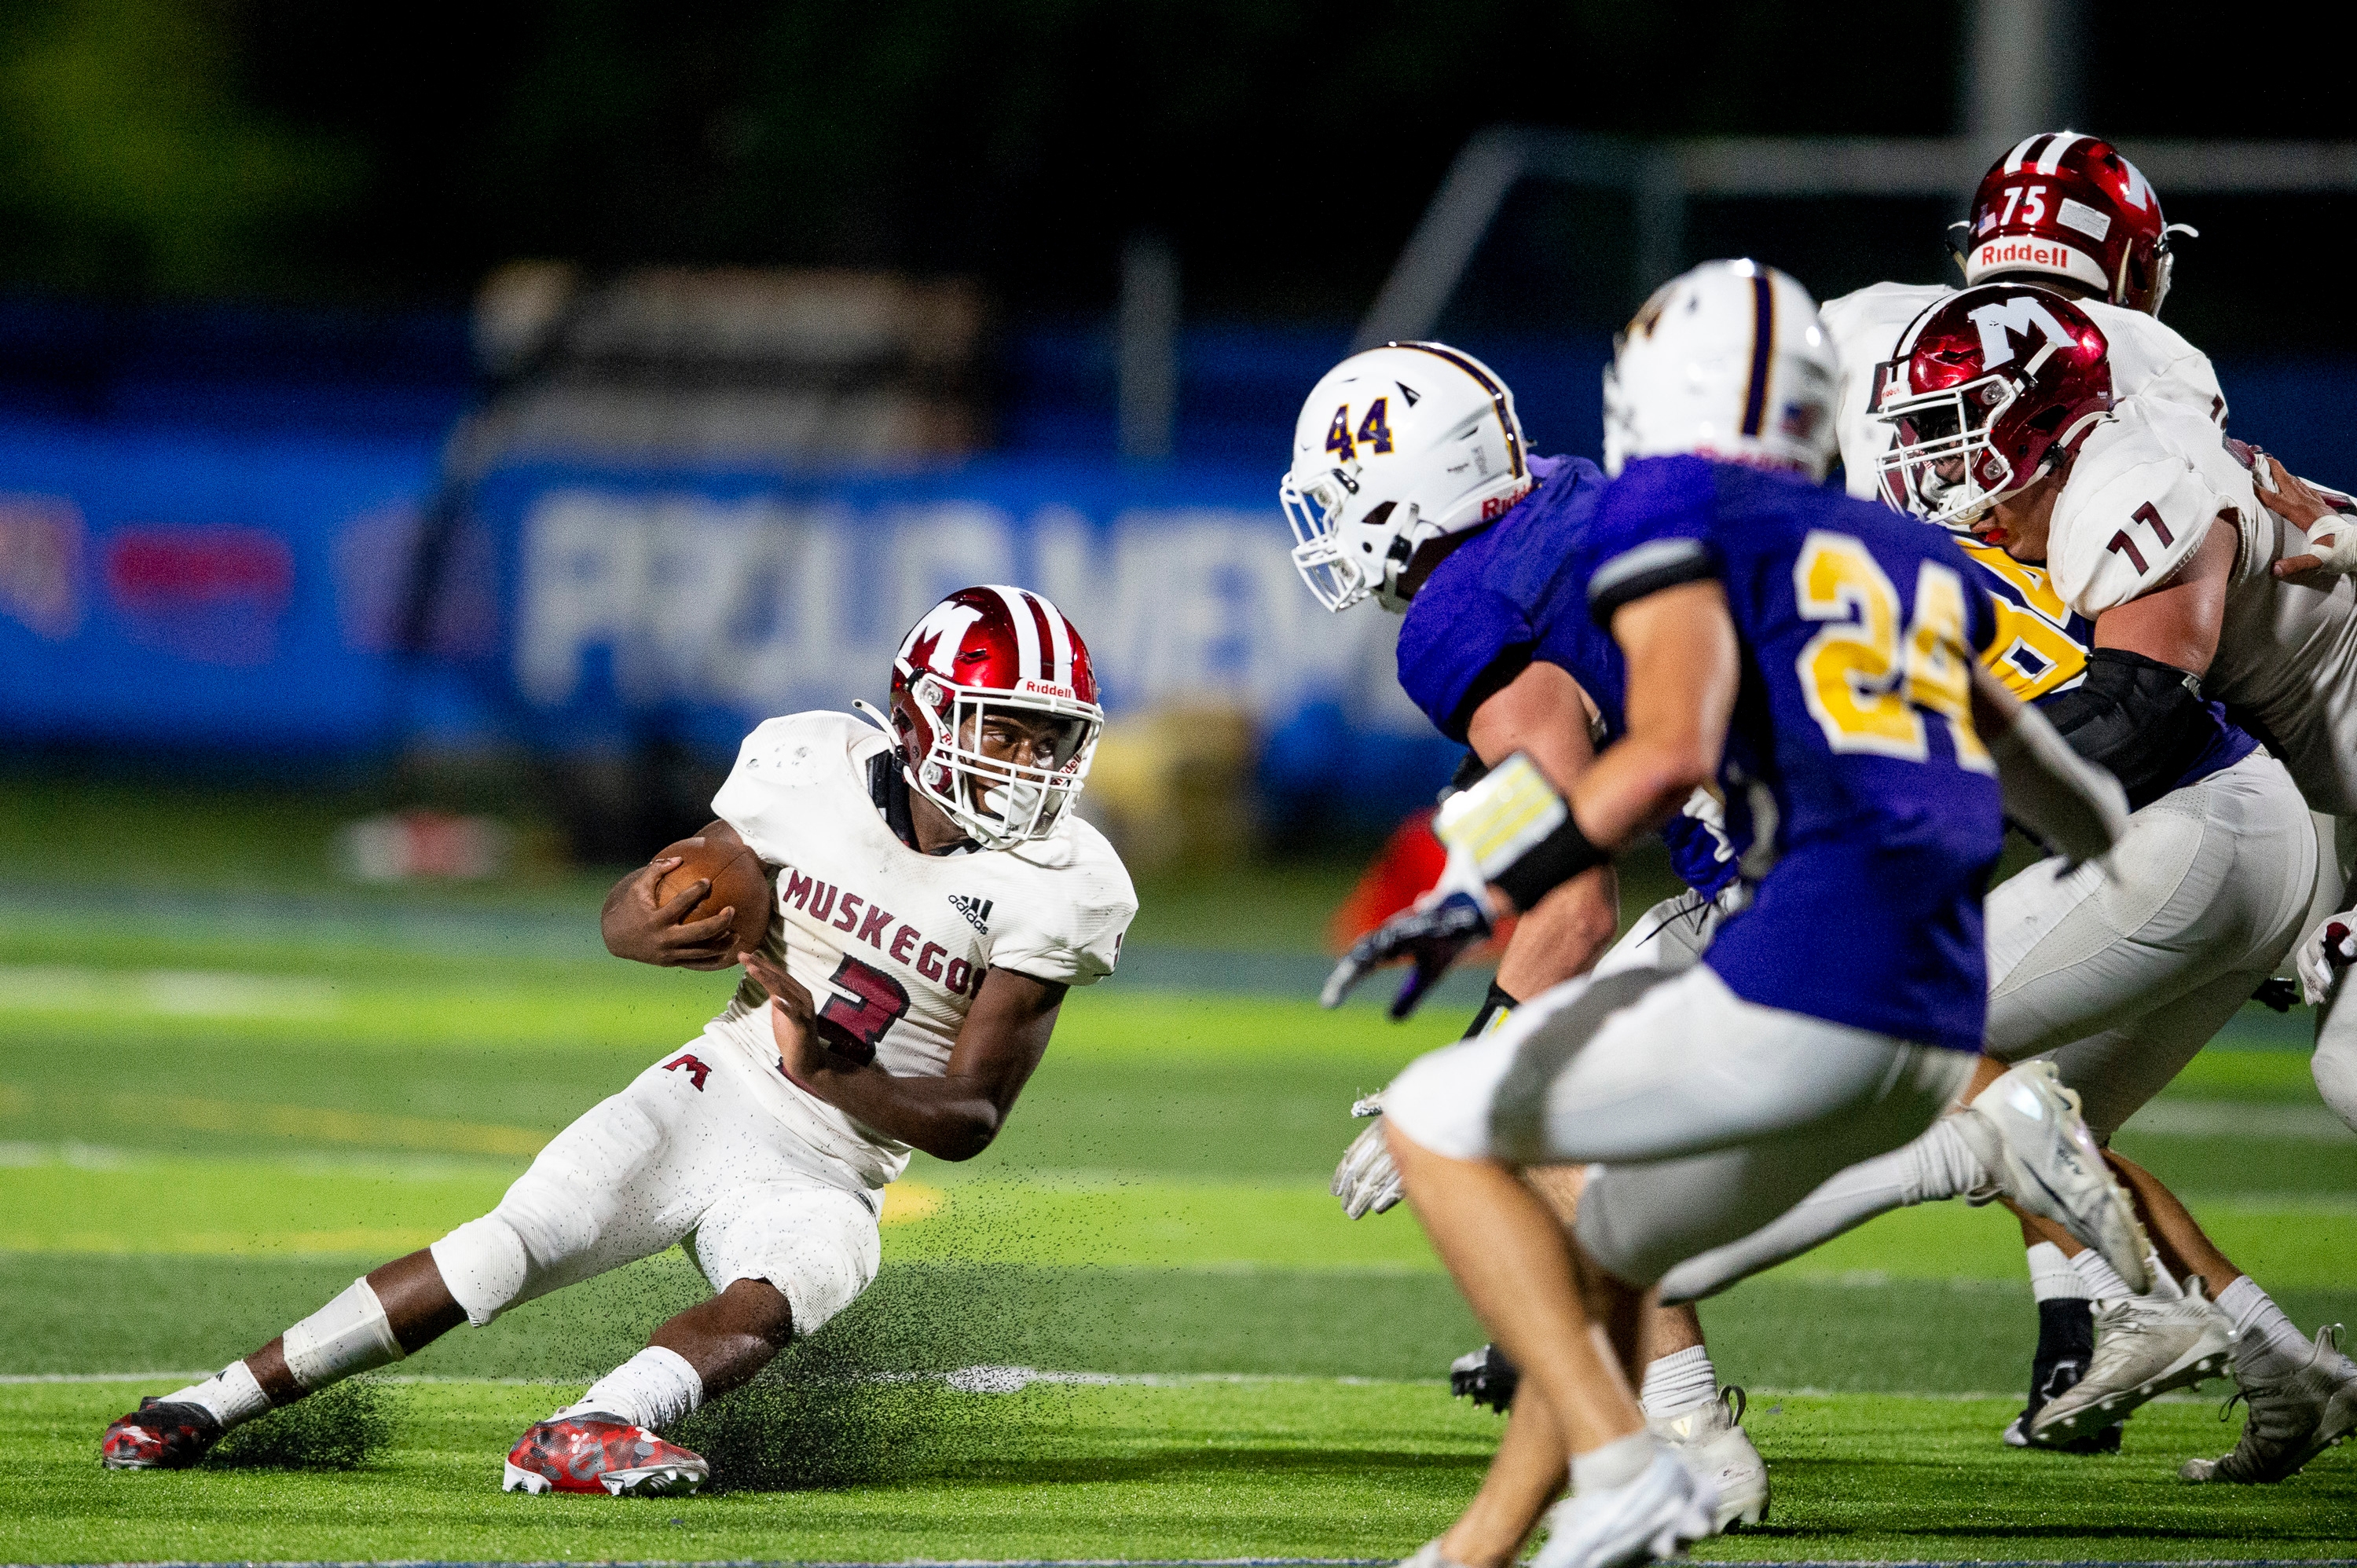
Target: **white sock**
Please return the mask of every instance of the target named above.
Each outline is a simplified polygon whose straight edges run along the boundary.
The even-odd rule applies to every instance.
[[[1910,1205],[1961,1197],[1994,1184],[1994,1179],[1961,1133],[1955,1117],[1943,1115],[1921,1135],[1899,1151],[1909,1161],[1906,1200]]]
[[[1647,1419],[1661,1419],[1717,1397],[1717,1374],[1706,1347],[1695,1346],[1657,1358],[1645,1368],[1639,1399]]]
[[[557,1416],[602,1415],[656,1431],[679,1420],[701,1405],[704,1391],[700,1376],[684,1358],[667,1348],[650,1346],[593,1384],[579,1402],[557,1412]]]
[[[1607,1444],[1585,1455],[1574,1455],[1570,1463],[1572,1491],[1580,1495],[1623,1487],[1641,1476],[1652,1464],[1659,1448],[1650,1434],[1641,1431]]]
[[[300,1388],[311,1392],[350,1376],[393,1363],[405,1357],[378,1297],[363,1275],[315,1314],[287,1327],[282,1337],[282,1353],[289,1373]]]
[[[2039,1242],[2027,1247],[2027,1259],[2032,1283],[2034,1300],[2090,1299],[2092,1293],[2085,1278],[2059,1247],[2051,1243]]]
[[[2070,1259],[2072,1266],[2083,1280],[2089,1297],[2100,1301],[2120,1301],[2135,1296],[2124,1280],[2097,1251],[2091,1248]]]
[[[2219,1297],[2218,1305],[2233,1318],[2240,1337],[2232,1355],[2237,1370],[2277,1377],[2305,1364],[2312,1352],[2309,1343],[2277,1305],[2247,1274],[2235,1279]]]
[[[210,1411],[227,1431],[269,1411],[271,1403],[242,1359],[201,1382],[164,1396],[164,1402],[195,1403]]]
[[[1675,1266],[1660,1281],[1664,1302],[1696,1300],[1748,1275],[1796,1256],[1873,1218],[1903,1207],[1962,1196],[1990,1185],[1994,1180],[1956,1129],[1957,1117],[1943,1116],[1933,1126],[1902,1147],[1857,1164],[1831,1177],[1781,1216],[1738,1240],[1718,1247]]]

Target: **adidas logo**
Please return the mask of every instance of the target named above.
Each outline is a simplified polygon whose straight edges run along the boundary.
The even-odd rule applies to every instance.
[[[947,896],[949,903],[969,921],[978,932],[988,935],[988,921],[993,907],[993,900],[952,894]]]

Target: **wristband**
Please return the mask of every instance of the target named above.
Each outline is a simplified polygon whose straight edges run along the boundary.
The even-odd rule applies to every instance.
[[[1482,882],[1501,887],[1521,909],[1529,909],[1552,887],[1609,858],[1588,841],[1573,819],[1568,806],[1525,753],[1517,753],[1505,759],[1477,783],[1449,799],[1435,815],[1434,832],[1453,856],[1469,863]]]
[[[1498,1026],[1521,1003],[1492,979],[1489,985],[1483,1003],[1465,1032],[1463,1038],[1469,1039],[1480,1036]]]

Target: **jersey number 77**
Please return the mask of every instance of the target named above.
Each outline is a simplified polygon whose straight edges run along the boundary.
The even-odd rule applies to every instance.
[[[1830,748],[1837,753],[1867,753],[1917,762],[1929,760],[1926,717],[1949,725],[1956,765],[1973,771],[1994,774],[1996,767],[1972,724],[1965,591],[1961,575],[1950,566],[1928,559],[1919,563],[1912,619],[1901,626],[1901,597],[1887,572],[1857,537],[1826,531],[1811,531],[1794,562],[1793,581],[1799,615],[1824,625],[1804,645],[1795,662],[1803,694]]]

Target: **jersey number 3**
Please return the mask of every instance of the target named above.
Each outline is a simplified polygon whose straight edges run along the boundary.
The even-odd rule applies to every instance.
[[[1964,583],[1953,569],[1928,559],[1919,564],[1912,623],[1900,626],[1901,600],[1888,574],[1858,538],[1827,532],[1811,532],[1794,564],[1793,577],[1799,613],[1807,620],[1825,623],[1803,648],[1796,668],[1806,703],[1834,752],[1865,752],[1910,761],[1929,759],[1925,714],[1948,723],[1957,765],[1976,772],[1994,773],[1994,763],[1973,726],[1970,709],[1971,665]]]
[[[879,1042],[891,1025],[909,1010],[910,999],[905,988],[896,977],[846,955],[830,977],[830,985],[838,988],[817,1011],[814,1029],[821,1042],[834,1052],[862,1065],[872,1062]]]

